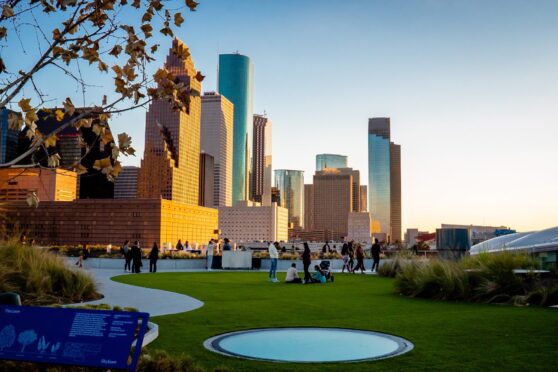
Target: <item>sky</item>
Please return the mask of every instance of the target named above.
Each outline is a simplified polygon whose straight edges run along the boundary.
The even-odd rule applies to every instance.
[[[190,47],[195,65],[205,76],[203,91],[215,90],[218,54],[237,51],[250,57],[254,65],[254,113],[266,113],[273,123],[273,167],[305,170],[305,183],[311,183],[317,153],[338,153],[349,156],[349,166],[361,171],[361,180],[368,180],[367,123],[369,117],[390,117],[392,140],[402,146],[402,203],[403,227],[432,231],[442,223],[502,225],[524,231],[556,226],[558,221],[558,145],[558,2],[554,0],[369,0],[330,1],[326,0],[200,0],[198,11],[185,13],[185,24],[176,34]],[[143,150],[145,110],[137,110],[112,119],[113,132],[125,131],[131,134],[139,156],[123,163],[138,165]],[[44,76],[42,81],[52,84],[52,97],[81,96],[76,88],[52,82],[52,76]],[[99,77],[98,87],[89,88],[89,94],[111,88],[111,79]],[[152,67],[153,71],[163,63],[167,49],[163,44]]]

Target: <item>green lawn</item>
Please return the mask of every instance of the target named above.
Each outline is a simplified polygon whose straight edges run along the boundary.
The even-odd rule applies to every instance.
[[[558,310],[546,308],[521,308],[506,306],[443,302],[408,298],[393,293],[393,279],[356,275],[336,275],[336,282],[323,285],[294,285],[267,283],[267,273],[165,273],[119,276],[116,281],[188,294],[205,302],[205,306],[192,312],[152,318],[160,327],[160,338],[149,348],[162,348],[173,354],[186,352],[199,361],[202,366],[210,370],[219,365],[225,365],[236,371],[271,370],[283,371],[382,370],[433,370],[458,371],[515,370],[519,371],[552,370],[558,365]],[[302,364],[255,362],[222,356],[205,350],[202,344],[205,339],[218,334],[243,329],[279,326],[331,326],[374,330],[404,337],[414,343],[415,349],[404,355],[385,360],[355,364]]]

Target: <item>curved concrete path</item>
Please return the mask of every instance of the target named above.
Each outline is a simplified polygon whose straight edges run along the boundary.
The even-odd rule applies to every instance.
[[[169,291],[146,288],[120,283],[111,280],[112,277],[124,274],[121,270],[86,269],[94,278],[98,285],[98,291],[104,295],[102,299],[74,305],[91,304],[107,304],[112,306],[131,307],[137,308],[139,311],[148,313],[152,316],[156,316],[174,314],[191,311],[202,307],[205,303],[189,296]],[[131,275],[151,275],[148,273],[130,274]]]

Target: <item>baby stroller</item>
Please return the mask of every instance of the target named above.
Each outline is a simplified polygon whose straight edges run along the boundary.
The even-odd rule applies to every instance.
[[[325,277],[326,277],[326,281],[329,280],[332,282],[334,282],[334,277],[330,269],[330,261],[326,261],[321,261],[319,265],[320,269]]]

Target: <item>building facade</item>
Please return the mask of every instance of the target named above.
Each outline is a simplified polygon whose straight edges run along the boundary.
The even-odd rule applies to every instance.
[[[137,198],[137,189],[138,183],[139,167],[133,166],[124,166],[118,176],[114,182],[114,199],[128,199]]]
[[[304,171],[299,170],[278,169],[280,170],[275,170],[275,187],[280,191],[280,206],[284,208],[288,209],[289,223],[293,227],[300,227],[304,228],[304,220],[305,216],[304,203]]]
[[[172,110],[169,103],[163,100],[155,100],[150,104],[146,117],[145,147],[144,156],[142,161],[138,185],[138,193],[141,198],[150,198],[172,200],[191,205],[198,205],[199,199],[199,168],[200,146],[201,97],[192,95],[188,109],[177,111]],[[179,81],[197,91],[201,91],[201,84],[195,77],[197,72],[190,56],[183,60],[170,50],[165,63],[165,68],[174,74]],[[179,39],[173,39],[173,49],[187,48]]]
[[[264,206],[259,203],[248,201],[242,201],[237,203],[234,207],[219,207],[219,219],[220,237],[229,239],[238,245],[243,245],[243,243],[258,241],[288,241],[288,211],[274,203]]]
[[[233,122],[234,106],[227,98],[214,92],[206,92],[202,97],[201,130],[201,150],[206,153],[214,157],[214,185],[213,198],[215,207],[224,206],[232,206],[233,159]]]
[[[304,184],[304,211],[305,209],[304,218],[304,231],[310,231],[314,230],[314,195],[313,184]]]
[[[5,169],[0,169],[0,201],[25,201],[29,193],[35,193],[41,202],[46,201],[74,201],[77,197],[77,175],[75,172],[57,168],[55,169],[29,168],[25,169],[17,168],[7,168]]]
[[[233,135],[233,165],[232,200],[233,206],[237,201],[248,200],[249,193],[250,156],[249,152],[252,136],[252,105],[253,67],[249,57],[237,53],[235,54],[219,54],[218,92],[232,102],[234,106]]]
[[[210,155],[202,152],[200,155],[200,173],[199,184],[199,205],[207,207],[214,207],[215,203],[214,202],[214,158]]]
[[[320,171],[326,168],[344,168],[348,167],[347,156],[335,154],[316,154],[316,172]]]
[[[367,186],[365,185],[361,185],[360,188],[360,212],[367,212],[368,210],[368,201],[367,194],[368,196]]]
[[[272,122],[264,115],[253,115],[253,132],[252,163],[251,198],[254,201],[267,205],[271,204],[272,170]]]
[[[18,114],[12,111],[5,108],[1,108],[0,111],[0,164],[5,163],[12,160],[16,158],[17,154],[18,146],[18,137],[19,131],[10,128],[8,121],[10,113],[18,115]]]
[[[371,218],[369,212],[350,212],[348,219],[348,231],[347,240],[353,240],[356,242],[367,243],[371,243]]]
[[[369,167],[368,192],[368,201],[369,211],[372,216],[373,235],[385,237],[386,241],[401,241],[401,227],[402,223],[401,208],[401,175],[400,146],[391,142],[390,118],[370,118],[368,125],[368,145]]]
[[[139,240],[142,247],[150,247],[155,241],[161,246],[169,241],[175,244],[178,239],[192,243],[206,244],[211,238],[217,238],[218,211],[214,209],[188,205],[178,202],[161,199],[125,199],[117,200],[89,199],[70,202],[41,202],[37,208],[29,208],[25,202],[12,202],[5,205],[7,228],[23,232],[43,244],[71,245],[92,244],[110,244],[119,246],[126,240]]]
[[[353,181],[351,172],[342,172],[338,169],[331,168],[327,168],[321,171],[315,173],[313,180],[314,190],[314,230],[330,230],[334,236],[342,238],[347,236],[348,232],[348,219],[349,213],[353,211],[353,197],[352,193],[353,189]]]

